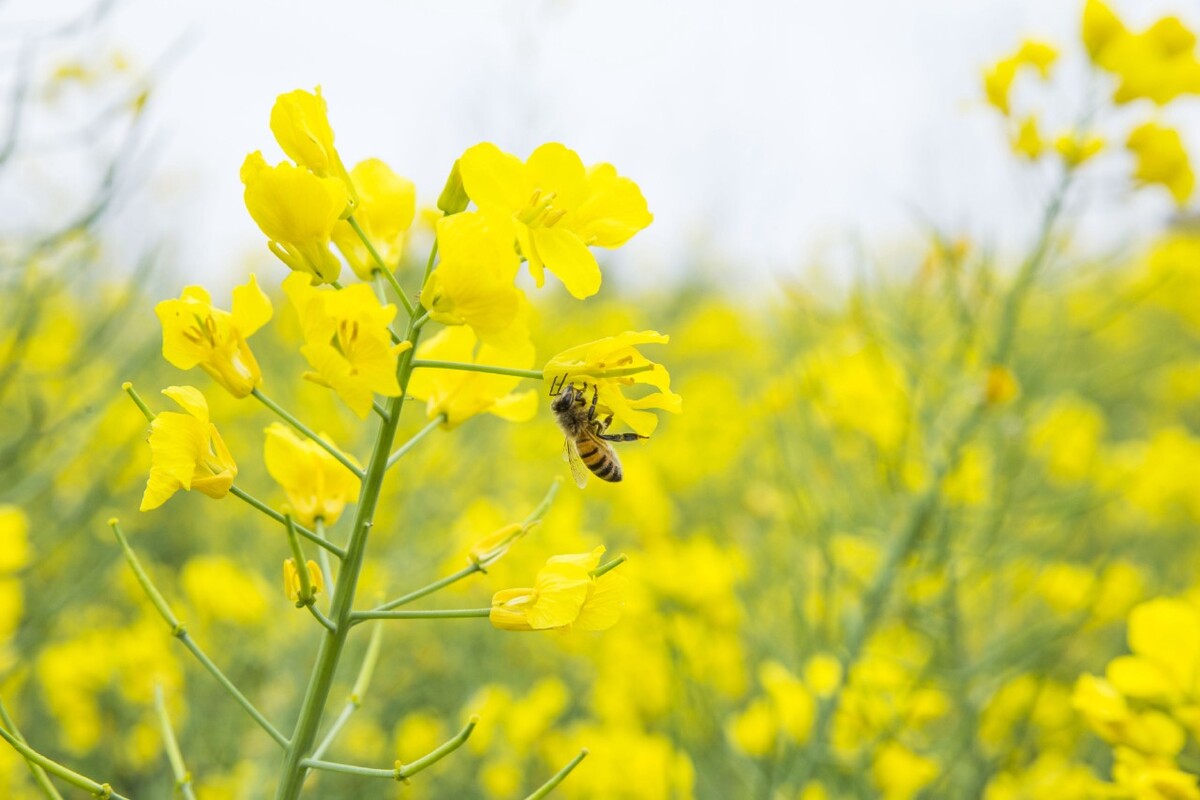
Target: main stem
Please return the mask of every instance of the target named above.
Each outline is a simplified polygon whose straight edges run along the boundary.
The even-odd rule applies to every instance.
[[[297,800],[308,770],[301,762],[312,754],[316,735],[351,626],[351,614],[369,535],[400,416],[412,367],[413,355],[420,333],[414,318],[410,319],[406,339],[414,345],[399,356],[398,377],[401,393],[387,402],[387,418],[382,420],[364,477],[348,544],[332,600],[330,615],[335,627],[323,636],[315,665],[282,766],[282,773],[275,796],[277,800]]]

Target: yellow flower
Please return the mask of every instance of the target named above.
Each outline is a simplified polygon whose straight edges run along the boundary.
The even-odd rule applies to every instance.
[[[244,569],[227,556],[195,556],[188,560],[180,572],[180,585],[191,606],[204,618],[246,626],[263,622],[269,609],[259,574]]]
[[[1192,193],[1195,181],[1188,156],[1178,131],[1149,121],[1133,130],[1127,140],[1127,146],[1137,161],[1134,177],[1140,184],[1160,184],[1169,190],[1179,206],[1185,205]]]
[[[380,159],[367,159],[357,164],[350,174],[359,193],[359,201],[354,211],[354,217],[388,268],[395,270],[399,263],[403,252],[405,236],[415,216],[416,190],[412,182],[396,174]],[[363,280],[370,280],[377,267],[368,249],[348,222],[340,220],[334,224],[332,236],[334,242],[358,277]]]
[[[14,505],[0,504],[0,575],[13,573],[23,568],[29,561],[28,530],[28,519],[20,508]]]
[[[392,346],[388,326],[396,314],[396,308],[390,304],[382,307],[369,285],[359,284],[336,291],[313,288],[305,276],[295,272],[284,281],[283,288],[300,316],[305,343],[300,350],[314,371],[305,373],[304,378],[334,390],[361,419],[370,414],[375,393],[392,397],[401,394],[396,374],[398,355],[408,344]]]
[[[197,490],[213,498],[221,498],[227,494],[237,474],[237,467],[216,428],[210,421],[207,402],[199,390],[189,386],[173,386],[163,390],[163,394],[175,401],[186,413],[166,412],[158,414],[152,422],[149,442],[151,449],[151,470],[139,510],[145,511],[157,508],[178,490]]]
[[[511,234],[488,222],[483,213],[471,212],[444,217],[436,223],[440,262],[421,291],[421,300],[433,320],[446,325],[469,325],[481,341],[504,347],[528,336],[521,319],[523,293],[512,284],[521,264],[512,244]]]
[[[503,556],[516,541],[523,537],[529,528],[522,524],[514,523],[498,529],[474,543],[470,548],[468,555],[470,561],[483,567],[490,565]]]
[[[650,436],[657,427],[658,417],[646,409],[657,409],[679,414],[682,407],[681,397],[670,390],[670,376],[665,368],[645,358],[635,347],[642,344],[667,344],[670,337],[651,331],[625,333],[570,348],[553,357],[543,368],[543,379],[555,387],[570,384],[586,384],[586,395],[594,387],[598,388],[597,414],[600,419],[612,414],[614,421],[624,424],[641,436]],[[645,383],[657,390],[631,400],[623,395],[622,387]]]
[[[1100,0],[1087,0],[1083,11],[1081,36],[1089,56],[1096,64],[1103,64],[1107,62],[1105,55],[1111,44],[1128,35],[1128,30],[1111,9]]]
[[[537,390],[514,392],[521,379],[515,377],[454,370],[418,369],[409,381],[408,394],[427,403],[427,418],[432,419],[445,414],[445,427],[453,428],[474,415],[486,412],[509,421],[519,422],[532,419],[537,407]],[[418,347],[416,355],[420,359],[445,360],[525,369],[533,365],[534,347],[528,340],[511,349],[500,349],[478,342],[472,330],[464,327],[452,327],[445,329]]]
[[[778,717],[767,698],[760,697],[755,699],[739,714],[731,719],[726,727],[727,735],[736,748],[747,755],[757,759],[771,755],[774,750],[779,728]]]
[[[1074,132],[1069,132],[1058,135],[1054,142],[1054,147],[1068,168],[1075,168],[1080,166],[1102,151],[1105,145],[1105,139],[1097,135]]]
[[[294,558],[287,558],[283,563],[284,588],[286,597],[301,606],[302,583]],[[322,574],[318,565],[312,560],[306,560],[306,568],[314,595],[324,591]]]
[[[576,299],[595,295],[601,284],[601,272],[589,245],[615,249],[653,221],[640,190],[634,182],[618,175],[609,163],[586,168],[577,154],[560,144],[550,143],[538,147],[524,163],[487,142],[468,148],[458,163],[465,190],[480,210],[500,224],[509,226],[539,288],[544,283],[544,268],[554,273]]]
[[[777,661],[766,661],[759,668],[759,679],[777,714],[782,731],[793,741],[800,744],[806,743],[810,738],[816,710],[816,704],[811,693],[801,680],[794,675]]]
[[[1139,800],[1200,800],[1200,789],[1197,785],[1198,777],[1178,769],[1172,759],[1145,755],[1129,748],[1119,747],[1114,750],[1115,760],[1112,770],[1113,777],[1117,786],[1126,791],[1117,796],[1131,796]]]
[[[1018,380],[1011,370],[999,365],[993,365],[988,370],[985,377],[984,398],[987,404],[993,406],[1005,405],[1012,402],[1020,393],[1020,385]]]
[[[269,474],[285,489],[293,515],[300,524],[311,527],[319,518],[329,525],[335,524],[346,505],[357,497],[360,479],[324,449],[309,439],[298,437],[288,426],[275,422],[266,429],[264,459]],[[320,435],[325,441],[332,441],[323,431]],[[346,456],[353,462],[357,463],[352,456]]]
[[[1097,0],[1090,0],[1085,6],[1082,23],[1082,36],[1090,57],[1097,66],[1114,74],[1120,81],[1114,95],[1114,102],[1121,103],[1144,98],[1162,106],[1182,94],[1200,93],[1200,64],[1195,55],[1196,37],[1177,17],[1162,17],[1141,33],[1131,33],[1107,5]]]
[[[233,290],[232,313],[215,308],[207,291],[198,286],[185,287],[179,299],[159,302],[155,309],[163,328],[163,356],[172,365],[185,370],[199,366],[237,398],[245,397],[262,382],[260,367],[245,340],[272,318],[271,302],[258,286],[255,276],[251,275],[248,283]]]
[[[351,207],[357,207],[359,199],[354,184],[347,172],[334,145],[334,135],[328,119],[327,107],[319,86],[312,93],[302,90],[295,90],[278,96],[271,112],[270,127],[277,141],[286,154],[300,166],[323,178],[335,178],[343,183],[347,191],[347,201]]]
[[[897,742],[890,742],[879,747],[876,752],[872,766],[872,780],[885,800],[908,800],[914,797],[940,774],[940,769],[936,761],[913,752]]]
[[[599,546],[589,553],[557,556],[550,558],[536,576],[534,587],[501,590],[493,596],[490,620],[495,627],[503,630],[520,631],[574,628],[593,631],[605,630],[616,623],[623,607],[626,587],[624,578],[612,570],[596,579],[588,573],[597,567],[606,548]]]
[[[1045,143],[1040,135],[1036,118],[1031,116],[1026,118],[1020,123],[1017,134],[1012,143],[1013,151],[1031,160],[1038,160],[1045,150]]]
[[[989,102],[1006,116],[1010,113],[1010,94],[1012,85],[1021,68],[1027,66],[1035,68],[1043,79],[1048,79],[1050,69],[1058,55],[1056,48],[1046,43],[1026,40],[1014,54],[997,62],[989,69],[985,71],[984,80],[985,93]]]
[[[345,184],[334,178],[322,178],[306,170],[284,162],[273,167],[268,165],[260,151],[247,156],[241,170],[241,179],[245,187],[244,200],[251,217],[270,240],[268,248],[293,271],[310,274],[315,282],[326,283],[336,280],[340,274],[341,263],[329,248],[334,228],[346,207],[347,199]]]
[[[1085,673],[1077,681],[1071,697],[1071,705],[1082,714],[1089,726],[1105,741],[1131,747],[1142,753],[1164,755],[1174,755],[1184,746],[1185,736],[1178,723],[1162,712],[1154,710],[1136,712],[1131,709],[1125,698],[1110,681]]]
[[[1108,665],[1107,676],[1114,686],[1126,696],[1144,699],[1153,699],[1175,704],[1184,699],[1200,700],[1200,609],[1190,603],[1178,599],[1160,598],[1136,606],[1129,614],[1128,641],[1133,654],[1116,658]]]

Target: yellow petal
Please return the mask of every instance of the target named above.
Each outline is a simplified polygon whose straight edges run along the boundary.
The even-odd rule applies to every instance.
[[[535,228],[530,231],[530,238],[534,249],[546,268],[557,276],[574,298],[583,299],[592,296],[599,290],[601,283],[601,272],[594,256],[574,232],[556,226],[551,228]]]
[[[492,208],[510,215],[528,202],[532,189],[525,178],[524,166],[516,157],[503,152],[492,143],[482,143],[469,148],[460,158],[459,167],[466,192],[480,209]]]
[[[234,288],[232,295],[232,313],[233,323],[242,337],[246,339],[271,319],[273,311],[270,300],[260,288],[255,275],[251,274],[248,283]]]

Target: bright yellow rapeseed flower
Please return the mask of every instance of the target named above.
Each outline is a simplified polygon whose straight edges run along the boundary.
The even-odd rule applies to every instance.
[[[268,165],[261,153],[257,151],[247,156],[241,169],[241,179],[245,187],[244,200],[251,217],[269,239],[268,248],[292,270],[310,274],[315,282],[330,283],[340,276],[341,263],[329,248],[334,229],[347,206],[346,184],[334,178],[322,178],[306,170],[284,162],[273,167]]]
[[[525,162],[487,142],[468,148],[458,163],[465,190],[480,210],[510,228],[538,286],[543,285],[545,268],[554,273],[576,299],[594,295],[601,285],[601,271],[589,247],[617,248],[653,221],[639,187],[630,179],[618,175],[613,165],[601,164],[586,169],[577,154],[559,143],[540,145]]]
[[[512,345],[527,337],[526,327],[520,319],[525,295],[512,284],[520,267],[519,258],[512,246],[511,234],[488,220],[481,212],[467,212],[441,218],[436,225],[440,262],[421,291],[421,302],[429,311],[431,319],[446,325],[469,325],[482,342],[499,346]]]
[[[569,348],[550,359],[543,369],[544,380],[553,384],[587,384],[586,394],[594,387],[598,389],[597,413],[601,417],[613,416],[614,421],[622,423],[640,435],[649,437],[657,427],[658,417],[647,409],[655,409],[678,413],[682,410],[682,398],[670,390],[670,376],[664,366],[650,361],[637,350],[637,344],[668,344],[669,336],[651,331],[625,333]],[[632,400],[624,396],[623,387],[646,383],[657,391]]]
[[[312,92],[297,90],[279,95],[271,111],[270,127],[282,150],[300,166],[323,178],[334,178],[346,185],[348,204],[354,209],[359,201],[355,186],[347,172],[334,145],[334,134],[328,119],[327,107],[319,86]]]
[[[371,410],[375,394],[394,397],[401,393],[396,375],[398,354],[411,345],[392,345],[388,326],[396,314],[395,305],[381,306],[369,285],[359,284],[338,291],[324,290],[312,286],[305,275],[294,273],[283,282],[283,289],[298,312],[306,344],[299,348],[314,371],[303,374],[305,378],[334,390],[359,417],[365,419]]]
[[[304,526],[312,527],[318,518],[328,525],[335,524],[347,504],[358,496],[360,479],[324,449],[311,440],[297,436],[291,429],[276,421],[265,430],[264,462],[271,477],[285,489],[293,517]],[[323,431],[320,435],[327,443],[332,441]],[[354,463],[353,456],[346,456]]]
[[[453,428],[474,415],[486,412],[512,422],[528,421],[537,412],[537,390],[514,392],[521,379],[515,377],[464,371],[421,369],[415,372],[409,382],[408,394],[427,403],[427,417],[433,419],[445,414],[445,427]],[[527,341],[515,346],[503,349],[479,343],[472,330],[465,327],[452,327],[445,329],[418,347],[416,354],[419,359],[445,360],[525,369],[532,365],[535,356],[533,344]]]
[[[1182,94],[1200,94],[1200,63],[1195,54],[1196,36],[1176,17],[1162,17],[1141,33],[1132,33],[1109,7],[1099,0],[1087,0],[1082,21],[1082,36],[1089,55],[1096,65],[1116,76],[1120,82],[1113,96],[1114,102],[1123,103],[1145,98],[1162,106]]]
[[[1147,122],[1132,131],[1127,140],[1127,147],[1134,155],[1137,162],[1134,175],[1135,180],[1143,184],[1159,184],[1168,189],[1177,203],[1181,206],[1185,204],[1193,192],[1195,180],[1188,155],[1178,131],[1152,122]]]
[[[406,234],[414,219],[416,204],[416,189],[412,182],[396,174],[380,159],[367,159],[357,164],[350,173],[359,194],[359,201],[354,210],[354,217],[388,268],[394,270],[401,260]],[[348,222],[341,220],[334,225],[333,240],[359,278],[368,281],[378,268],[367,247]]]
[[[576,628],[594,631],[605,630],[617,622],[624,603],[625,583],[623,578],[610,571],[595,579],[588,573],[597,567],[606,548],[599,546],[589,553],[557,556],[550,558],[536,576],[534,587],[509,589],[496,592],[493,598],[490,619],[494,626],[503,630],[520,631]]]
[[[262,380],[260,367],[245,340],[271,319],[273,309],[269,299],[258,286],[255,276],[251,275],[247,284],[234,288],[231,313],[215,308],[207,291],[199,286],[186,286],[179,299],[159,302],[155,309],[163,328],[163,356],[172,365],[185,370],[199,366],[234,396],[240,398],[247,396]]]
[[[176,402],[186,413],[162,412],[152,421],[149,442],[151,449],[151,467],[147,485],[139,510],[146,511],[159,507],[178,490],[196,490],[216,499],[224,497],[228,492],[238,472],[236,464],[216,428],[210,421],[208,405],[202,393],[191,386],[171,386],[161,392]]]

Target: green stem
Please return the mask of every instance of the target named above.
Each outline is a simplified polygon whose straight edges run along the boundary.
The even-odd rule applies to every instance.
[[[287,747],[288,741],[254,706],[189,636],[184,626],[174,614],[164,598],[152,581],[129,544],[116,519],[111,519],[109,523],[138,582],[153,604],[170,628],[172,633],[197,659],[216,680],[271,737],[283,747]]]
[[[230,493],[242,500],[279,523],[286,525],[286,516],[277,511],[233,484],[230,488]],[[335,555],[340,559],[344,559],[346,555],[345,551],[317,534],[300,525],[294,525],[296,533],[321,548]]]
[[[325,587],[325,592],[327,596],[331,597],[335,590],[335,587],[329,553],[325,548],[318,549],[318,563],[320,567]],[[315,522],[315,532],[318,537],[324,541],[328,541],[323,517],[316,517]]]
[[[379,657],[384,626],[382,624],[374,626],[362,664],[345,706],[313,753],[312,758],[320,760],[331,746],[342,729],[356,710],[361,707]]]
[[[441,609],[437,610],[381,611],[374,610],[353,612],[350,617],[352,624],[357,624],[370,619],[439,619],[462,618],[483,618],[490,617],[491,608],[480,608],[478,609]]]
[[[332,772],[367,777],[375,777],[393,780],[397,780],[397,769],[388,769],[372,768],[335,762],[324,761],[310,758],[301,760],[300,765],[305,769],[315,769]]]
[[[579,764],[588,755],[589,751],[585,748],[557,773],[549,780],[526,798],[526,800],[540,800],[548,796],[552,790],[562,783],[565,779]]]
[[[363,476],[362,470],[344,454],[330,443],[326,441],[296,418],[256,388],[252,391],[252,395],[299,432],[303,434],[327,452],[361,480]]]
[[[419,759],[407,765],[402,765],[398,761],[396,767],[389,769],[372,768],[335,762],[322,761],[317,759],[304,759],[300,762],[302,767],[366,777],[376,777],[407,782],[408,778],[432,765],[460,747],[469,737],[479,719],[473,716],[464,729],[454,737]]]
[[[405,455],[426,436],[436,430],[439,426],[445,422],[446,418],[445,414],[440,414],[428,423],[395,451],[388,458],[385,469],[389,469]]]
[[[148,406],[140,395],[133,386],[131,382],[127,381],[122,384],[122,389],[126,392],[142,412],[148,421],[151,422],[155,419],[155,414]]]
[[[453,370],[493,374],[537,380],[544,380],[543,370],[523,369],[491,365],[437,360],[415,359],[413,363],[414,368]],[[579,377],[588,377],[602,379],[626,377],[655,369],[654,365],[646,365],[579,373]]]
[[[312,604],[305,604],[305,606],[313,617],[329,632],[335,632],[335,623],[331,620],[323,613]]]
[[[601,577],[622,564],[626,562],[629,558],[624,554],[623,554],[589,572],[589,574],[593,579],[597,579]]]
[[[165,705],[162,689],[160,685],[155,685],[155,704],[161,727],[166,751],[175,779],[177,789],[186,800],[197,800],[192,786],[192,777],[187,769],[177,741],[172,729],[169,717]]]
[[[290,515],[285,515],[285,524],[287,529],[289,542],[293,555],[293,563],[297,571],[297,575],[301,586],[297,603],[311,608],[315,602],[315,594],[311,577],[308,571],[307,562],[302,551],[296,531],[294,522]]]
[[[86,791],[96,797],[114,800],[130,800],[126,797],[112,790],[108,784],[101,784],[62,765],[35,751],[22,740],[5,728],[0,727],[0,737],[9,743],[28,763],[38,766],[46,772],[60,778],[70,784]]]
[[[381,493],[382,484],[405,398],[405,393],[413,367],[413,354],[421,332],[414,327],[415,317],[410,317],[406,338],[413,346],[399,355],[397,372],[401,395],[387,400],[387,418],[381,422],[363,479],[351,531],[332,600],[331,613],[334,629],[323,637],[312,673],[281,768],[281,777],[276,790],[276,800],[297,800],[309,767],[304,762],[312,751],[316,735],[351,626],[350,619],[369,534]]]
[[[452,574],[377,607],[371,612],[384,612],[405,605],[442,589],[477,572],[483,572],[483,567],[476,562]]]
[[[368,250],[376,266],[377,271],[388,281],[404,306],[411,319],[415,313],[415,308],[404,292],[393,273],[384,262],[382,258],[355,218],[351,214],[347,221]]]
[[[422,288],[427,284],[435,263],[439,248],[439,244],[435,237],[424,272],[422,283]]]
[[[26,759],[26,763],[34,777],[34,781],[46,796],[52,800],[63,800],[61,795],[51,782],[44,768],[36,763]],[[25,740],[7,710],[2,700],[0,700],[0,721],[7,730],[21,743],[26,744]]]

